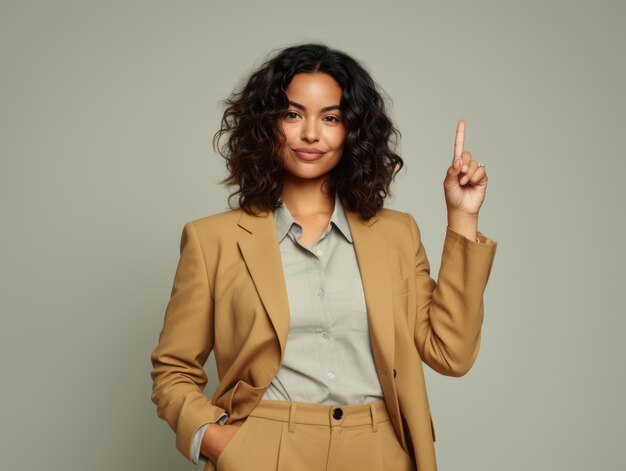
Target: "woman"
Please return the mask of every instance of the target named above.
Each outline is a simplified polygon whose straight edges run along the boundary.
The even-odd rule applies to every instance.
[[[483,313],[483,297],[498,243],[477,231],[478,213],[484,199],[487,182],[485,171],[463,148],[465,122],[458,122],[453,159],[443,182],[448,220],[438,283],[430,277],[430,268],[417,224],[410,214],[382,207],[393,179],[404,163],[392,146],[397,133],[386,113],[383,101],[369,73],[350,56],[317,43],[288,47],[264,63],[230,99],[214,143],[227,134],[228,140],[219,150],[231,174],[223,181],[237,186],[240,207],[185,223],[181,239],[181,253],[159,342],[152,354],[153,399],[159,415],[176,431],[178,449],[191,461],[206,460],[205,469],[216,470],[435,470],[434,429],[424,381],[422,362],[444,375],[461,376],[470,369],[478,353]],[[214,349],[219,382],[211,400],[202,393],[207,381],[203,366]]]

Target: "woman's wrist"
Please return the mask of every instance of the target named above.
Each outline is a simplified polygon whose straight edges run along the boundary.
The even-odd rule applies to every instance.
[[[211,458],[215,450],[213,446],[215,437],[213,433],[215,430],[215,426],[220,424],[213,423],[209,423],[205,431],[202,439],[200,453],[205,456]]]
[[[448,226],[454,231],[463,235],[472,241],[479,242],[477,233],[478,219],[478,214],[474,215],[468,215],[448,212]]]

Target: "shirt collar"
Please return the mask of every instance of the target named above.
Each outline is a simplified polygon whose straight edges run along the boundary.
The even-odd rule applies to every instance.
[[[295,222],[298,226],[299,225],[294,219],[287,207],[283,202],[278,208],[273,211],[276,231],[278,236],[279,244]],[[334,209],[330,219],[330,221],[344,236],[352,244],[352,238],[344,208],[338,195],[336,195]]]

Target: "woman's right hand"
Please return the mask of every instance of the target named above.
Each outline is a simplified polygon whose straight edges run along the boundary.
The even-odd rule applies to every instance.
[[[201,445],[200,453],[216,463],[219,456],[226,445],[237,432],[240,427],[239,425],[222,425],[215,423],[209,424],[204,433]]]

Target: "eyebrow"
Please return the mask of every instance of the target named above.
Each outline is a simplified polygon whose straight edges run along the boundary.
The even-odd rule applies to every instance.
[[[340,105],[331,105],[333,106],[328,106],[320,109],[320,112],[324,112],[336,109],[340,109]],[[306,107],[298,103],[289,100],[289,104],[304,111],[306,111]]]

